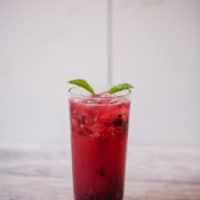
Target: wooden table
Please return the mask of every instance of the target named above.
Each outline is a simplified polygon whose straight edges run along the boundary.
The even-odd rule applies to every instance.
[[[132,145],[128,152],[127,172],[126,181],[125,200],[200,200],[200,146],[181,146],[177,147],[173,146],[140,146]],[[0,200],[69,200],[73,199],[72,194],[71,168],[69,147],[64,150],[56,147],[51,148],[31,147],[27,145],[18,146],[0,145]]]

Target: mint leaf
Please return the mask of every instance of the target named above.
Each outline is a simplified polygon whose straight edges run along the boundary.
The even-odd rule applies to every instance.
[[[128,83],[121,83],[123,84],[119,84],[112,87],[107,91],[112,94],[113,93],[114,93],[124,90],[133,88],[135,87]]]
[[[76,85],[85,89],[88,91],[93,95],[95,95],[95,93],[93,89],[88,83],[86,80],[82,79],[73,79],[75,80],[71,80],[67,82],[75,85]]]

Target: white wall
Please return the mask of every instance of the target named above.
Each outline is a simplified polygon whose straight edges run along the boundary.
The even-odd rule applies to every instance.
[[[15,0],[11,1],[0,1],[0,89],[1,93],[0,106],[0,134],[2,142],[43,142],[47,143],[62,142],[66,142],[66,137],[68,130],[68,117],[65,92],[66,86],[65,81],[77,77],[84,77],[94,83],[100,84],[105,82],[106,64],[106,27],[105,2],[96,0],[55,1],[23,0]]]
[[[177,0],[173,1],[155,0],[114,0],[114,64],[115,68],[114,75],[115,82],[123,81],[127,80],[131,82],[135,83],[133,114],[133,137],[130,137],[137,143],[153,143],[186,144],[200,144],[200,1],[196,0]]]
[[[66,87],[64,81],[72,78],[83,77],[98,85],[105,85],[107,73],[106,16],[107,2],[95,0],[69,0],[47,1],[5,0],[0,2],[0,112],[0,133],[1,143],[13,142],[42,143],[66,143],[69,126],[65,92]],[[113,0],[113,44],[114,68],[113,75],[115,84],[121,81],[128,81],[136,85],[133,97],[133,113],[130,134],[130,140],[136,143],[193,144],[200,144],[200,124],[200,83],[199,79],[200,67],[200,0],[177,0],[173,1],[155,0]]]

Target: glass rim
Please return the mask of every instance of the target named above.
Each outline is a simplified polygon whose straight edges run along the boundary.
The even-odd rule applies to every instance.
[[[127,89],[122,91],[126,93],[123,94],[121,92],[121,95],[119,91],[118,94],[116,93],[112,96],[93,96],[89,94],[91,93],[85,94],[81,94],[80,92],[78,93],[72,92],[76,89],[78,89],[78,87],[71,87],[68,89],[68,93],[70,96],[68,97],[77,98],[84,98],[91,99],[89,98],[96,99],[109,99],[124,98],[129,98],[132,93],[131,89]]]

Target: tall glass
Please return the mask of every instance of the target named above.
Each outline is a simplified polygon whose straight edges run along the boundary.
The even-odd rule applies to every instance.
[[[126,154],[128,134],[128,128],[130,105],[129,94],[130,96],[130,91],[124,95],[112,97],[100,97],[102,96],[89,97],[84,95],[74,94],[72,89],[70,92],[69,103],[70,109],[71,131],[72,164],[73,177],[74,195],[75,200],[123,200],[124,183],[125,173]]]

